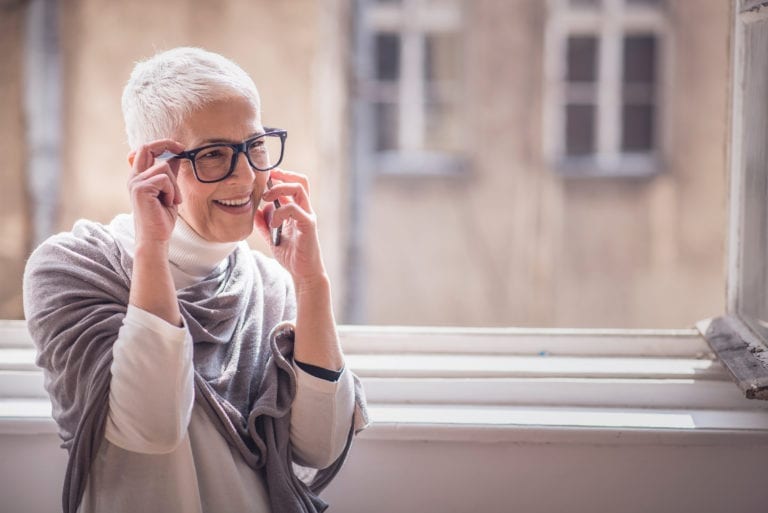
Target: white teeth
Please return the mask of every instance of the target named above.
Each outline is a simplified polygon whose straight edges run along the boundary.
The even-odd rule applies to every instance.
[[[227,206],[234,206],[232,207],[241,206],[247,204],[251,200],[250,196],[241,199],[225,200],[216,200],[217,202]]]

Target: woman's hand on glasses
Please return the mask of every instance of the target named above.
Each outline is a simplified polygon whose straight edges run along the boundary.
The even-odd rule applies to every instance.
[[[135,225],[137,246],[143,243],[168,243],[178,215],[178,205],[183,201],[177,182],[179,159],[157,160],[155,158],[167,151],[174,153],[182,152],[185,148],[179,143],[168,138],[151,142],[130,153],[128,157],[132,170],[128,183]]]

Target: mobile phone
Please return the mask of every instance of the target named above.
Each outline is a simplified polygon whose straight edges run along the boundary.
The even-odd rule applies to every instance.
[[[270,228],[271,237],[273,246],[279,246],[281,241],[282,227],[282,222],[278,227],[274,228]],[[281,207],[279,200],[275,199],[273,202],[276,210]],[[273,187],[273,183],[270,177],[267,182],[267,184],[270,189]]]

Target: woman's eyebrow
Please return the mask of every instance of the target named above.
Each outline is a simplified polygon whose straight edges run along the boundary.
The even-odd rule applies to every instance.
[[[253,132],[244,139],[240,140],[229,139],[225,138],[212,138],[204,139],[200,141],[194,145],[195,147],[210,144],[224,143],[225,144],[237,144],[244,141],[265,133],[264,129]]]

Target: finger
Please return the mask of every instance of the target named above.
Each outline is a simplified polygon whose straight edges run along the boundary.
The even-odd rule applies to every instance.
[[[162,187],[158,195],[158,199],[162,202],[164,206],[169,207],[175,206],[177,203],[177,189],[173,180],[167,175],[158,175],[157,179],[160,186]]]
[[[142,171],[138,173],[132,178],[133,180],[140,179],[145,179],[157,174],[162,173],[168,174],[171,176],[175,176],[170,167],[169,163],[165,161],[159,161],[155,162],[150,162],[150,165],[148,166]]]
[[[163,139],[154,142],[149,145],[149,149],[156,163],[159,156],[166,154],[176,154],[184,151],[184,146],[179,142],[169,139]],[[162,161],[166,166],[174,188],[174,203],[178,205],[182,202],[182,196],[176,178],[178,175],[180,161],[176,159],[166,159]]]
[[[315,216],[302,209],[295,203],[288,203],[275,210],[269,221],[269,226],[272,228],[277,228],[282,222],[290,220],[295,221],[299,228],[305,230],[315,226]]]
[[[180,160],[176,159],[171,159],[157,160],[157,156],[166,152],[177,153],[184,151],[184,146],[175,141],[168,139],[163,139],[149,144],[142,147],[140,151],[141,157],[137,157],[139,169],[134,169],[134,177],[140,179],[162,172],[168,174],[174,189],[174,200],[177,205],[182,203],[183,198],[177,180],[180,164]]]
[[[170,139],[161,139],[148,143],[146,146],[151,153],[153,158],[157,157],[168,151],[175,154],[183,152],[186,147],[177,141]]]
[[[152,164],[151,154],[150,150],[145,146],[141,146],[134,156],[132,163],[131,177],[134,177],[138,175],[148,168]]]
[[[307,192],[302,184],[298,183],[280,183],[272,185],[274,186],[267,190],[262,196],[265,201],[273,201],[277,199],[281,200],[281,203],[289,203],[284,200],[289,198],[303,209],[311,213],[312,209]]]
[[[129,187],[134,187],[138,184],[155,176],[162,175],[167,175],[174,188],[174,193],[180,195],[180,191],[178,187],[176,176],[167,162],[159,161],[142,172],[129,179]]]
[[[270,176],[282,182],[289,182],[300,183],[304,188],[308,196],[310,192],[310,186],[308,177],[306,175],[278,168],[270,169]]]
[[[175,154],[184,151],[184,146],[179,142],[169,139],[161,139],[142,145],[136,153],[134,159],[133,168],[134,174],[141,173],[152,165],[157,157],[167,151],[169,151]]]
[[[174,206],[175,196],[175,189],[172,183],[171,177],[164,173],[152,176],[140,182],[132,189],[132,193],[137,200],[144,196],[155,198],[161,201],[164,206],[169,207]]]
[[[178,175],[180,163],[180,160],[176,159],[166,160],[165,163],[169,169],[169,175],[175,190],[174,200],[177,205],[182,203],[182,196],[178,181]]]

